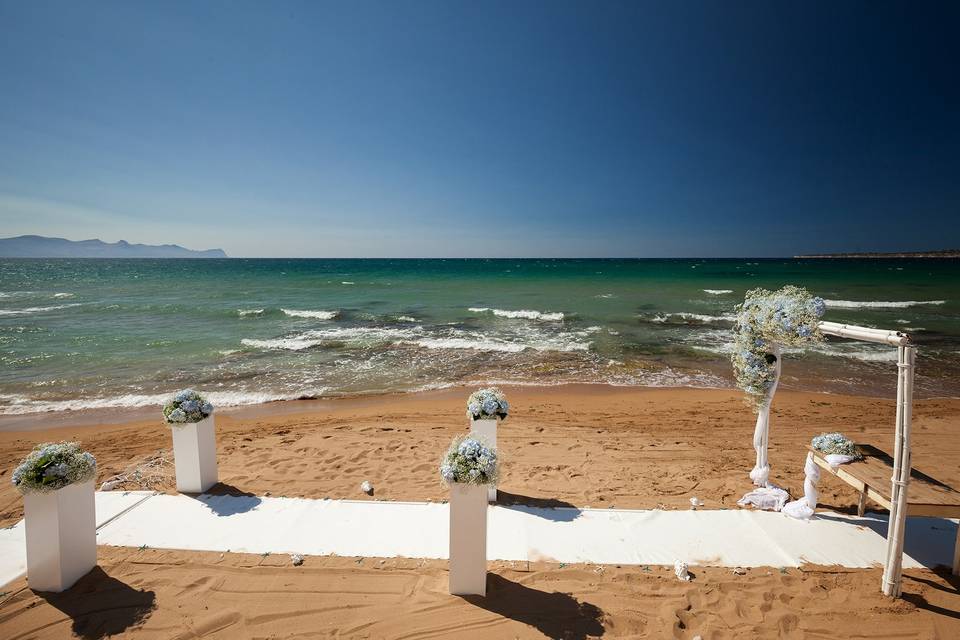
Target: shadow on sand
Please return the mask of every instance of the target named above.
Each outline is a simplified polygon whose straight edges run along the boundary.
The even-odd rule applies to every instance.
[[[487,596],[463,596],[464,600],[476,606],[533,627],[549,638],[560,638],[572,640],[602,636],[605,631],[602,623],[603,611],[592,603],[582,602],[567,594],[557,592],[549,593],[530,588],[498,575],[487,573]]]
[[[553,498],[539,498],[498,490],[497,499],[497,504],[505,507],[514,508],[539,517],[553,521],[562,522],[567,522],[575,520],[582,514],[582,510],[571,503]]]
[[[254,494],[244,491],[232,485],[217,483],[206,492],[189,496],[203,503],[218,516],[229,516],[249,512],[261,504],[262,499]]]
[[[155,608],[155,593],[151,591],[136,590],[125,583],[110,576],[98,566],[93,569],[69,589],[63,593],[33,592],[37,596],[72,619],[72,630],[75,635],[88,640],[95,640],[119,634],[144,622]]]

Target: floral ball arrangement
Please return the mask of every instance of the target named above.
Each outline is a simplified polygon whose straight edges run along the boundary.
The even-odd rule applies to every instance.
[[[509,405],[502,391],[497,388],[488,388],[479,390],[471,394],[467,402],[467,416],[475,420],[486,419],[504,419],[508,416]]]
[[[172,399],[163,406],[163,414],[166,422],[173,425],[198,422],[210,416],[214,410],[213,405],[197,392],[191,389],[187,389],[177,393]]]
[[[811,444],[814,449],[825,454],[836,454],[850,457],[856,460],[862,459],[862,455],[854,443],[848,438],[841,433],[824,433],[813,438]]]
[[[96,461],[93,455],[81,449],[78,443],[61,442],[41,444],[34,448],[15,470],[12,475],[12,483],[21,494],[55,491],[72,484],[82,483],[92,479],[96,473]]]
[[[822,342],[824,338],[819,328],[819,321],[825,310],[825,304],[822,298],[812,296],[806,289],[793,286],[786,286],[777,291],[754,289],[747,292],[743,303],[737,307],[737,315],[734,326],[734,347],[731,358],[735,373],[737,386],[745,391],[755,408],[761,407],[776,378],[776,356],[772,353],[773,345],[797,347]]]
[[[458,483],[483,485],[496,483],[499,472],[499,464],[496,450],[487,446],[478,439],[467,436],[460,436],[455,438],[442,460],[439,471],[444,482],[448,484]]]

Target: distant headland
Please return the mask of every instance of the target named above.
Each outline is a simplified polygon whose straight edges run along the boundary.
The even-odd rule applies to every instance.
[[[10,238],[0,238],[0,257],[33,258],[224,258],[228,257],[222,249],[194,250],[171,244],[161,245],[132,244],[123,240],[113,243],[107,243],[97,239],[74,241],[65,239],[32,235],[26,235]]]
[[[872,252],[848,253],[797,255],[793,258],[802,259],[833,259],[856,258],[960,258],[960,249],[950,249],[946,250],[911,252]]]

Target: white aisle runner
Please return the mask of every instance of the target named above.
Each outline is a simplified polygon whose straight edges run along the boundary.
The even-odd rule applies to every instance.
[[[490,506],[488,556],[491,560],[670,565],[680,558],[693,566],[798,566],[809,563],[857,568],[882,566],[886,548],[884,515],[856,518],[823,511],[810,521],[795,520],[778,513],[746,510],[710,510],[684,511],[545,508],[518,506]],[[98,545],[194,550],[377,557],[448,558],[448,508],[446,504],[260,497],[159,495],[141,493],[97,492]],[[952,521],[935,518],[909,518],[904,568],[951,563],[957,525]],[[0,585],[23,574],[23,522],[0,533]]]

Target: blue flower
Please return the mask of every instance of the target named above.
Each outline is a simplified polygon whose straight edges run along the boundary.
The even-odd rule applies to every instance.
[[[170,413],[168,417],[168,421],[172,423],[181,423],[186,421],[187,417],[185,412],[181,409],[177,408]]]
[[[202,405],[201,410],[204,415],[209,415],[213,413],[214,409],[213,405],[209,402],[206,402]]]
[[[186,389],[177,393],[174,397],[174,402],[183,402],[192,399],[197,393],[191,389]]]
[[[181,402],[180,407],[184,412],[190,414],[195,413],[199,410],[200,404],[195,400],[188,400]]]
[[[484,400],[482,405],[483,411],[486,415],[494,415],[498,412],[499,406],[499,402],[495,399],[497,398],[489,397]]]
[[[480,415],[482,407],[479,402],[473,402],[468,405],[468,410],[470,414],[475,416]]]

